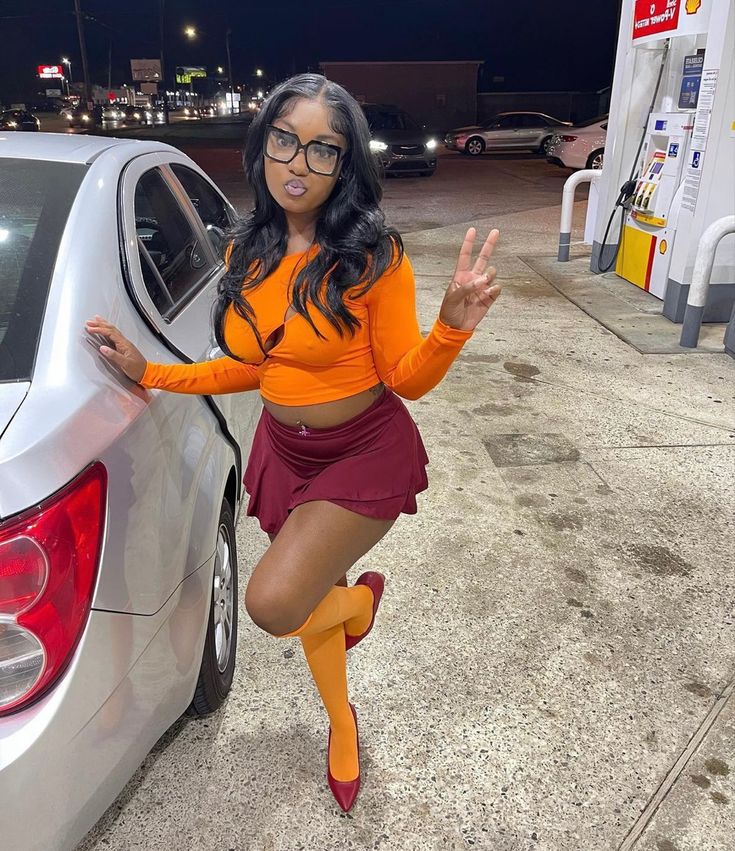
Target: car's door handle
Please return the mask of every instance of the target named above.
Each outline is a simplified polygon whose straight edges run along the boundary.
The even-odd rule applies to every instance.
[[[219,346],[215,346],[210,349],[207,354],[207,360],[213,360],[222,357],[224,353]]]

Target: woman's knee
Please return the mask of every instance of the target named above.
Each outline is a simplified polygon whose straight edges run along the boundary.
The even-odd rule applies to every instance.
[[[284,593],[269,587],[263,587],[256,581],[251,580],[247,588],[245,596],[245,607],[250,617],[258,627],[274,636],[283,636],[295,631],[304,623],[308,615]]]

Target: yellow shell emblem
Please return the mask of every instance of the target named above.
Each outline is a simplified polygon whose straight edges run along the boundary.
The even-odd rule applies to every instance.
[[[686,14],[691,15],[695,14],[700,9],[702,0],[686,0],[685,6]]]

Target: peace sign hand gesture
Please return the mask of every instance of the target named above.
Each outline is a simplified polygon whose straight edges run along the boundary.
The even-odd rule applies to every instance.
[[[501,286],[493,284],[496,276],[496,268],[487,266],[499,236],[499,231],[495,229],[491,230],[473,266],[472,255],[476,232],[475,228],[470,228],[467,232],[460,251],[458,262],[440,309],[439,318],[444,324],[459,330],[473,331],[501,293]]]

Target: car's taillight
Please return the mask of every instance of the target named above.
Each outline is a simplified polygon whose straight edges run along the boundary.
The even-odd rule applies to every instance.
[[[578,137],[574,135],[561,135],[561,140],[565,142],[571,142],[575,141]]]
[[[15,711],[41,696],[62,674],[77,644],[88,617],[102,545],[106,510],[107,476],[105,467],[98,461],[62,490],[37,507],[0,524],[0,715]]]

